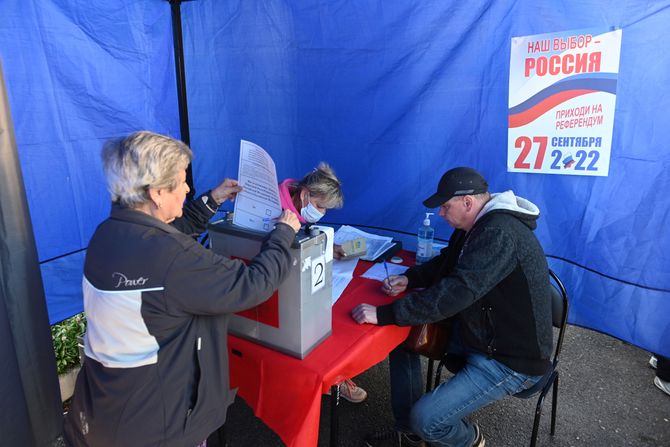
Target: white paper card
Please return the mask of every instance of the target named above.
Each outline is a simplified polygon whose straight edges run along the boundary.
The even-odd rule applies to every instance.
[[[361,277],[381,281],[383,281],[387,276],[386,270],[383,263],[375,263],[372,267],[365,272]],[[401,275],[409,268],[406,266],[391,263],[387,263],[388,275]]]
[[[322,255],[312,260],[311,267],[311,293],[313,294],[325,286],[326,280],[325,256]]]
[[[258,145],[241,139],[238,175],[238,182],[244,188],[236,197],[234,208],[233,224],[258,231],[265,232],[271,231],[282,210],[280,202],[275,163],[266,151]]]

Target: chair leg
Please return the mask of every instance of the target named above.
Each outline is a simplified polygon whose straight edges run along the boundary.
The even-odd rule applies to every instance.
[[[433,386],[433,376],[434,360],[429,358],[428,363],[426,381],[426,393],[430,392],[432,390]]]
[[[433,385],[433,388],[436,388],[440,383],[442,370],[444,366],[442,361],[440,361],[436,369]]]
[[[550,434],[553,436],[555,433],[556,418],[557,406],[558,395],[559,377],[558,372],[557,373],[553,385],[552,409],[551,422],[551,429]]]
[[[545,395],[544,393],[541,393],[538,399],[535,414],[532,433],[531,438],[531,442],[530,447],[536,447],[537,438],[542,411],[542,405]]]

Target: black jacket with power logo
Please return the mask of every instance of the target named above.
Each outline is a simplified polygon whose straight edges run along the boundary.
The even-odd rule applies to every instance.
[[[290,262],[289,248],[294,238],[294,231],[287,225],[279,223],[265,241],[261,251],[247,267],[240,261],[222,257],[201,246],[192,237],[139,211],[114,206],[110,218],[100,224],[90,242],[85,263],[83,285],[85,310],[87,315],[86,360],[77,381],[74,396],[65,425],[65,437],[68,445],[104,447],[109,446],[193,446],[202,441],[225,421],[227,408],[234,398],[234,392],[229,389],[227,343],[228,314],[253,307],[269,297],[288,273]],[[201,231],[212,213],[189,206],[185,211],[190,221],[176,223],[180,229]]]
[[[405,273],[409,280],[408,288],[427,287],[421,291],[415,291],[389,305],[378,307],[377,314],[379,324],[414,325],[438,321],[457,315],[461,337],[466,345],[492,357],[518,372],[530,375],[542,375],[547,369],[552,347],[552,328],[550,287],[548,268],[543,251],[533,232],[540,212],[534,204],[509,192],[493,195],[480,214],[474,226],[467,234],[461,230],[455,231],[447,248],[437,257],[423,265],[412,268]]]

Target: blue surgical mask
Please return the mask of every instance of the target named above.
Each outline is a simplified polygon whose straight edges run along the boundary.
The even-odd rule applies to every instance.
[[[301,208],[300,212],[301,216],[305,219],[306,222],[311,223],[315,223],[319,221],[325,214],[320,212],[311,202],[308,196],[307,205]]]

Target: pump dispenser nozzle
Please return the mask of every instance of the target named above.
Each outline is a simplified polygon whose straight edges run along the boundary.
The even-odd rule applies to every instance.
[[[423,225],[426,226],[430,226],[430,216],[435,214],[427,212],[426,215],[425,220],[424,218]]]

